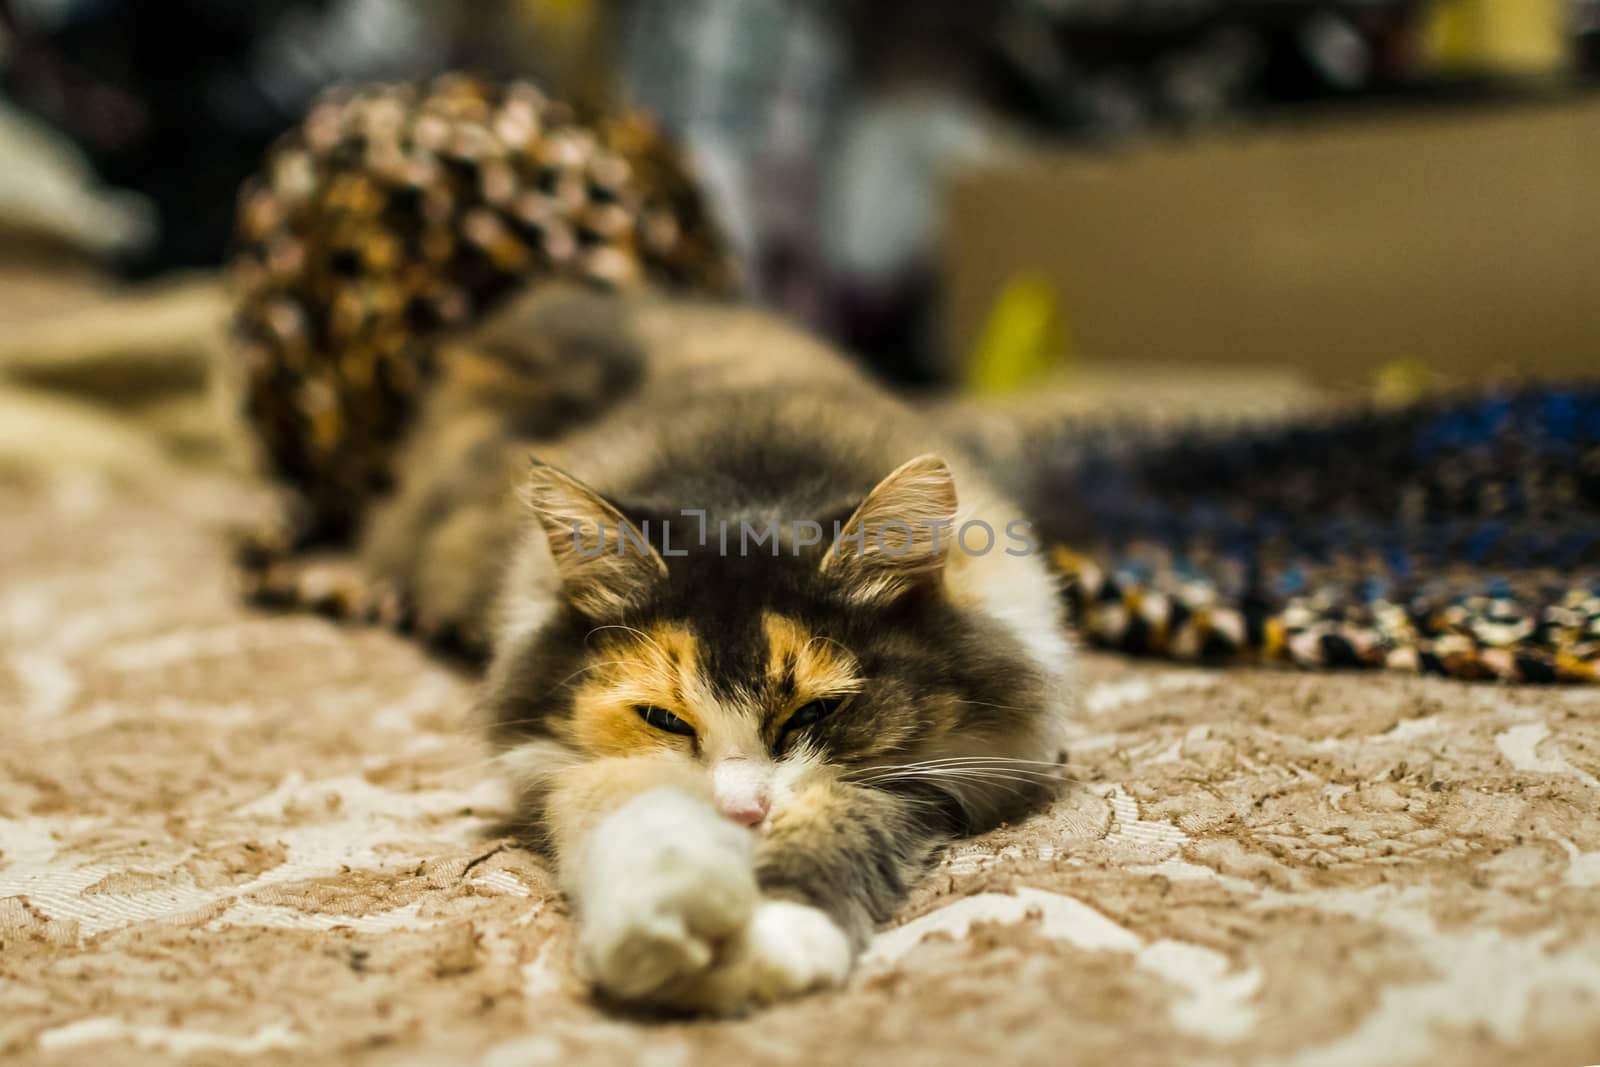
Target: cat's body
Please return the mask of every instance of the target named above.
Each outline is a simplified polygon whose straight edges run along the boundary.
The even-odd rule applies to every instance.
[[[1053,583],[1018,511],[919,414],[891,398],[827,348],[754,311],[544,294],[524,300],[449,355],[450,378],[424,412],[402,465],[399,493],[369,521],[362,554],[371,573],[405,596],[420,619],[492,645],[484,706],[529,829],[551,850],[579,917],[581,962],[603,992],[622,1000],[730,1012],[836,981],[944,839],[989,825],[1047,793],[1070,700],[1071,653]]]

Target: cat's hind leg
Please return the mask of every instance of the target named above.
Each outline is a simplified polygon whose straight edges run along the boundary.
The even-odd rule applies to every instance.
[[[264,558],[240,567],[239,580],[246,600],[259,607],[276,610],[310,612],[341,621],[369,623],[399,630],[409,627],[412,613],[407,599],[388,582],[371,578],[359,560],[347,553],[308,553],[288,557]]]

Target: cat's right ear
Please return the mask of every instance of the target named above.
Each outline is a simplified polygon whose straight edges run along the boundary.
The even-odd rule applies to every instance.
[[[956,520],[957,496],[952,473],[942,457],[930,454],[913,458],[881,480],[842,527],[820,566],[820,573],[839,583],[849,598],[858,603],[887,603],[916,588],[936,585],[943,577],[948,548],[941,549],[940,530],[946,531],[944,541],[949,541]]]
[[[667,575],[666,565],[644,536],[617,508],[582,483],[550,465],[534,459],[524,496],[543,530],[567,600],[580,612],[594,618],[611,617],[640,602]]]

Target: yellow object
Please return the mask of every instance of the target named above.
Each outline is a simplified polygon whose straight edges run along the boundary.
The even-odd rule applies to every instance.
[[[1262,648],[1264,658],[1268,660],[1274,660],[1280,657],[1287,646],[1287,629],[1281,618],[1268,618],[1265,624]]]
[[[1432,6],[1425,37],[1426,55],[1435,70],[1462,73],[1498,73],[1520,75],[1551,75],[1567,70],[1571,58],[1565,24],[1566,8],[1565,0],[1440,0]]]
[[[1404,406],[1417,400],[1432,386],[1437,383],[1437,376],[1425,362],[1416,358],[1404,358],[1391,361],[1379,367],[1374,376],[1374,398],[1381,406]]]
[[[522,9],[525,25],[533,31],[543,59],[548,63],[553,59],[560,64],[580,63],[588,57],[587,49],[595,30],[599,9],[594,0],[522,0]],[[563,73],[563,78],[571,76],[569,71]]]
[[[1060,304],[1052,287],[1038,275],[1018,274],[1004,286],[982,331],[968,373],[969,386],[976,392],[990,394],[1011,392],[1039,379],[1055,367],[1065,365],[1070,357],[1070,345]]]
[[[586,18],[590,16],[594,7],[592,0],[527,0],[527,6],[539,17],[554,19],[579,17]]]

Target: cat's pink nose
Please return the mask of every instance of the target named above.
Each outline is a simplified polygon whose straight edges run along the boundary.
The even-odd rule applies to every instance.
[[[772,769],[769,761],[759,761],[740,756],[731,756],[717,760],[712,768],[712,785],[717,808],[724,816],[741,825],[755,828],[766,819],[770,808],[770,784]]]
[[[770,809],[770,802],[765,795],[742,798],[736,804],[725,804],[721,806],[722,813],[731,820],[741,825],[752,827],[759,826],[766,818]]]

